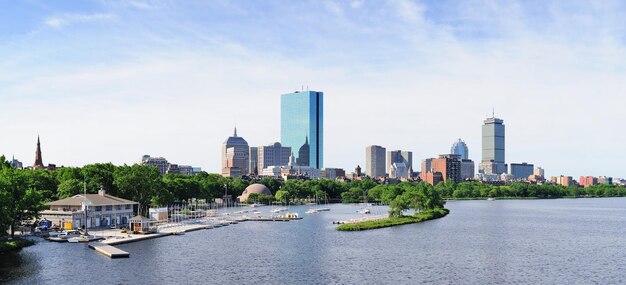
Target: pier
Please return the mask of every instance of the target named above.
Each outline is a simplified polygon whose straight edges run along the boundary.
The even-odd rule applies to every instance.
[[[127,258],[129,257],[129,253],[125,251],[119,249],[110,245],[98,242],[96,243],[92,243],[88,246],[96,251],[111,258]]]

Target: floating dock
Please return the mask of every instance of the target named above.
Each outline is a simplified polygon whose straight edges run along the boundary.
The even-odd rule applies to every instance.
[[[110,245],[105,244],[101,243],[97,242],[99,243],[93,243],[89,244],[89,247],[102,254],[107,256],[111,258],[127,258],[129,257],[129,253],[125,251],[119,249]]]

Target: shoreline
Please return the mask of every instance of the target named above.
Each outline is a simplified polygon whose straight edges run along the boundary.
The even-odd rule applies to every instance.
[[[588,196],[584,197],[576,196],[549,197],[510,197],[504,196],[506,197],[487,197],[465,198],[444,198],[444,201],[462,201],[485,200],[491,199],[500,200],[544,200],[567,199],[591,199],[612,198],[626,198],[626,197],[622,196],[609,196],[611,197],[603,196]]]
[[[19,237],[13,237],[13,239],[11,240],[2,239],[0,242],[0,254],[2,254],[12,252],[16,252],[26,247],[28,247],[33,245],[36,243],[33,240]]]
[[[342,231],[359,231],[377,229],[403,225],[410,224],[419,223],[444,217],[449,214],[449,210],[445,208],[438,208],[436,209],[422,212],[411,216],[393,217],[389,217],[384,219],[376,220],[345,224],[339,225],[335,230]]]

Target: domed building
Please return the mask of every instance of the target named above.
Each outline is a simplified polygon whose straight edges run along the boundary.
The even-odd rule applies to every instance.
[[[255,183],[248,186],[244,191],[241,196],[238,197],[239,201],[242,202],[247,202],[247,200],[250,194],[255,193],[259,194],[272,195],[271,190],[270,192],[269,188],[262,184]]]
[[[298,152],[297,165],[300,166],[309,166],[310,164],[310,148],[309,144],[308,137],[307,135],[306,138],[305,142],[300,148]]]

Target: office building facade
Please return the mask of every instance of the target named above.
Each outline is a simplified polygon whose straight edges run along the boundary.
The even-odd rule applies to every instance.
[[[482,160],[479,169],[479,173],[490,174],[501,174],[507,172],[507,166],[505,162],[505,125],[503,124],[503,120],[493,117],[484,120],[484,124],[482,127]]]
[[[459,155],[461,159],[465,160],[469,159],[469,150],[465,142],[463,141],[460,138],[452,145],[450,154],[454,154]]]
[[[239,168],[243,174],[249,173],[249,147],[247,142],[244,138],[237,136],[237,128],[235,128],[233,136],[226,139],[222,145],[222,151],[221,155],[222,161],[222,172],[224,172],[224,168]],[[229,151],[230,153],[230,157],[228,157]]]
[[[412,152],[406,151],[397,150],[395,151],[388,151],[386,155],[387,166],[387,170],[391,178],[398,178],[402,177],[405,178],[409,177],[409,170],[413,171],[412,170],[412,164],[413,160],[412,156]],[[392,167],[393,171],[394,175],[392,175]]]
[[[376,145],[370,145],[366,147],[366,174],[373,178],[386,177],[386,170],[385,166],[386,160],[386,148]]]
[[[519,179],[526,180],[532,175],[534,174],[534,166],[535,165],[524,162],[522,163],[511,163],[510,166],[510,174],[512,174],[513,175],[515,179]]]
[[[261,172],[266,168],[271,167],[282,167],[288,165],[291,154],[291,148],[282,146],[280,142],[275,143],[270,145],[258,147],[258,171]]]
[[[304,148],[301,156],[300,150],[298,153],[297,161],[308,164],[303,166],[310,166],[319,169],[323,168],[323,92],[311,91],[296,92],[281,95],[281,142],[284,147],[289,147],[294,150],[299,150],[304,147],[304,143],[308,145],[308,149]]]

